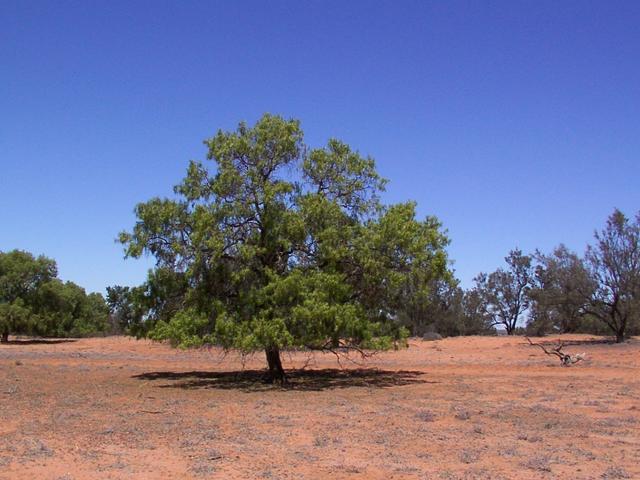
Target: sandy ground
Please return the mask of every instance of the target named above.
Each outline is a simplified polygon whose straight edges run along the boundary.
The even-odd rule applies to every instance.
[[[412,340],[408,350],[381,354],[361,365],[343,361],[343,371],[332,355],[285,354],[285,367],[307,367],[292,374],[292,387],[285,389],[262,384],[263,355],[243,360],[236,355],[223,356],[218,350],[176,351],[164,345],[120,337],[62,342],[17,342],[0,346],[0,479],[254,479],[553,479],[640,479],[640,339],[616,346],[585,336],[564,336],[568,353],[587,352],[587,361],[566,368],[520,338],[457,338],[431,342]]]

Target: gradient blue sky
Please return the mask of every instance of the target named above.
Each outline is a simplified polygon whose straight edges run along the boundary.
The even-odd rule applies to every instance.
[[[464,287],[480,271],[495,270],[511,247],[549,250],[560,241],[581,252],[615,206],[632,215],[640,205],[640,1],[607,1],[379,1],[201,2],[179,1],[57,1],[1,0],[0,5],[0,250],[19,248],[56,258],[62,279],[74,281],[92,291],[103,291],[108,284],[140,284],[151,261],[123,260],[122,247],[113,241],[119,231],[133,226],[133,205],[154,196],[166,196],[184,172],[189,159],[204,159],[203,141],[219,128],[234,129],[239,120],[255,121],[264,111],[301,119],[308,143],[316,147],[335,136],[377,159],[380,172],[391,180],[385,201],[418,200],[420,213],[440,216],[452,239],[449,252]]]

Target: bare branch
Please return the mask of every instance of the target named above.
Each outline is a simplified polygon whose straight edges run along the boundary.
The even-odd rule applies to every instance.
[[[535,343],[531,341],[528,337],[525,337],[529,344],[533,346],[538,346],[543,350],[545,354],[550,355],[554,355],[558,357],[560,361],[562,366],[569,366],[573,364],[577,363],[585,358],[585,353],[578,354],[574,356],[569,354],[565,354],[562,350],[564,346],[564,342],[560,341],[551,351],[547,350],[543,344],[539,343]]]

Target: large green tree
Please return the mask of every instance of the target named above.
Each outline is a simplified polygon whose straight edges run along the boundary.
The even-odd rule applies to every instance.
[[[136,206],[137,221],[132,231],[120,234],[127,256],[137,257],[150,252],[158,262],[147,283],[143,297],[152,305],[143,320],[145,334],[184,346],[214,344],[246,351],[265,350],[271,379],[286,380],[279,355],[284,347],[339,351],[370,348],[390,348],[402,341],[405,333],[394,320],[409,282],[443,277],[447,272],[446,239],[436,218],[417,220],[414,202],[384,206],[378,198],[386,182],[376,172],[373,159],[362,156],[341,141],[331,139],[324,148],[311,149],[304,144],[300,122],[266,114],[252,127],[242,122],[234,132],[221,131],[205,142],[213,169],[200,162],[190,162],[185,179],[174,188],[175,198],[155,198]]]

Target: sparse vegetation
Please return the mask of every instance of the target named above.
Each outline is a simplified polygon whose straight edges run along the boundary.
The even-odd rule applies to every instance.
[[[68,473],[72,478],[133,478],[141,472],[152,471],[171,478],[257,478],[269,472],[270,478],[329,477],[338,473],[345,478],[387,476],[437,478],[445,472],[451,478],[483,478],[558,477],[577,468],[598,479],[638,478],[634,439],[640,435],[640,409],[636,409],[640,344],[634,341],[621,346],[589,341],[585,335],[558,336],[567,344],[581,342],[593,362],[582,364],[583,374],[524,360],[523,351],[538,355],[537,347],[525,347],[522,340],[510,337],[452,338],[439,343],[440,351],[434,350],[433,344],[411,341],[411,348],[372,358],[368,369],[349,364],[338,370],[331,355],[318,355],[313,369],[300,369],[307,361],[307,351],[286,354],[291,368],[289,389],[276,388],[261,381],[262,356],[247,357],[245,366],[237,355],[228,355],[224,362],[216,361],[221,349],[174,352],[169,346],[115,336],[54,343],[20,344],[0,347],[0,398],[9,408],[1,409],[0,464],[6,478],[37,478],[44,468],[56,478]]]

